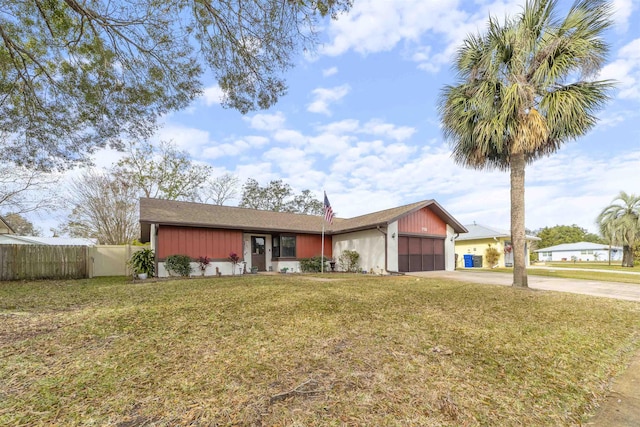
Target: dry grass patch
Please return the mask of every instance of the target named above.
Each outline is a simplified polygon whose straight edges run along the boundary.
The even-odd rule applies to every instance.
[[[124,279],[0,284],[0,425],[200,425],[243,426],[302,425],[417,425],[573,425],[584,422],[604,393],[610,377],[618,372],[639,344],[640,304],[571,295],[482,286],[442,280],[393,277],[344,277],[325,283],[306,276],[279,275],[130,284]]]

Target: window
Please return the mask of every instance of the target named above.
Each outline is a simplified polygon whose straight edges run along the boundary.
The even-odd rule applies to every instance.
[[[274,258],[285,257],[292,258],[296,257],[296,236],[289,236],[283,235],[281,236],[273,236],[272,241],[272,253]]]
[[[252,254],[261,255],[265,253],[265,238],[263,237],[252,236]]]
[[[296,236],[280,236],[281,250],[281,257],[296,257]]]

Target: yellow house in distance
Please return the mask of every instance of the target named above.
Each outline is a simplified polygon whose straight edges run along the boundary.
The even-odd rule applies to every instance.
[[[509,267],[513,267],[513,251],[511,241],[511,235],[510,231],[482,225],[475,223],[463,226],[468,229],[468,233],[458,235],[455,239],[455,248],[456,268],[482,268]],[[485,251],[490,247],[496,248],[500,255],[496,265],[488,265],[486,261]],[[529,263],[530,243],[536,240],[540,240],[538,237],[526,235],[525,258],[528,267]]]

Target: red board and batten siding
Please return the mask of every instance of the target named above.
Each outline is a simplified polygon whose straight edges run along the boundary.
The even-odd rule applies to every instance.
[[[160,260],[164,260],[168,256],[177,254],[190,256],[192,258],[197,258],[201,256],[207,256],[213,259],[227,259],[230,253],[234,252],[242,257],[243,245],[243,235],[242,231],[183,227],[168,226],[160,226],[158,233],[157,255]]]
[[[298,234],[296,237],[296,258],[309,258],[321,255],[322,247],[322,239],[321,235],[314,235]],[[332,240],[331,236],[325,236],[324,249],[324,256],[330,258],[332,257]]]
[[[398,221],[398,268],[400,272],[422,271],[445,270],[444,238],[446,237],[447,224],[427,207],[402,218]]]
[[[414,234],[420,234],[436,236],[446,236],[446,223],[427,207],[399,219],[398,224],[398,229],[399,233]]]

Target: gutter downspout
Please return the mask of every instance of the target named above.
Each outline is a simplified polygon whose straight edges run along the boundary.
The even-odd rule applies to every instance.
[[[388,265],[387,257],[388,247],[387,236],[387,232],[382,230],[380,226],[376,226],[377,232],[378,231],[384,235],[384,267],[385,271],[388,271],[387,267]]]

